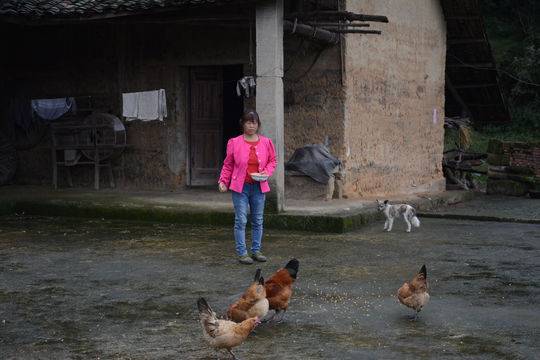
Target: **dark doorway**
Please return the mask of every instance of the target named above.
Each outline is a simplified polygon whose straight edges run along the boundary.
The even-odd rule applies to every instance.
[[[242,75],[242,65],[233,65],[231,66],[218,66],[192,67],[190,73],[190,175],[189,184],[195,186],[216,185],[219,173],[225,155],[227,140],[232,137],[240,134],[239,127],[239,119],[243,110],[243,99],[236,94],[236,82]]]

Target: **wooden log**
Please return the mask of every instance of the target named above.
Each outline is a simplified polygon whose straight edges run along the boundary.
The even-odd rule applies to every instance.
[[[319,22],[315,21],[311,22],[307,21],[302,23],[312,26],[326,27],[324,28],[331,27],[340,27],[338,28],[347,27],[370,27],[370,23],[359,23],[339,22]]]
[[[359,14],[351,12],[345,11],[313,11],[315,12],[297,13],[293,13],[289,15],[289,18],[307,19],[311,19],[320,18],[327,20],[334,19],[345,19],[351,21],[361,21],[368,22],[366,21],[389,23],[387,16]]]
[[[449,180],[454,184],[458,185],[465,190],[469,190],[469,188],[465,182],[455,176],[451,170],[449,168],[445,167],[444,169],[444,173],[445,177]]]
[[[330,31],[320,28],[300,23],[295,23],[291,21],[284,20],[284,32],[292,34],[297,34],[304,37],[313,39],[324,43],[333,45],[339,43],[340,35],[334,32]]]
[[[471,173],[486,174],[489,172],[481,170],[476,170],[470,167],[465,167],[457,165],[445,164],[444,163],[443,167],[448,168],[454,170]]]
[[[338,33],[353,33],[372,34],[381,34],[381,31],[377,30],[364,30],[346,29],[336,29],[331,31]]]

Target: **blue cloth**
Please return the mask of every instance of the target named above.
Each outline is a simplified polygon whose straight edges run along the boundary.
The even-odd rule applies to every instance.
[[[234,234],[236,246],[236,251],[239,256],[247,255],[245,236],[245,231],[247,220],[248,207],[249,205],[251,215],[252,237],[252,241],[251,252],[260,251],[262,243],[264,206],[265,202],[265,194],[261,192],[260,185],[258,182],[253,184],[245,183],[241,194],[232,190],[232,198],[235,211],[235,215]]]
[[[73,97],[65,97],[67,98],[43,99],[35,99],[31,101],[33,111],[41,118],[45,120],[56,120],[62,116],[70,110],[75,111],[75,101]]]

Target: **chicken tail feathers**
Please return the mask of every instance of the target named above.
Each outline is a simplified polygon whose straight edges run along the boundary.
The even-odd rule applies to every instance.
[[[254,278],[254,282],[260,282],[261,274],[261,270],[259,267],[256,271]]]
[[[199,312],[200,313],[205,313],[212,314],[213,311],[212,310],[206,300],[202,297],[201,297],[197,300],[197,304]]]
[[[427,272],[426,267],[427,266],[423,265],[420,270],[419,273],[423,275],[424,279],[427,279]]]
[[[197,305],[199,310],[199,317],[204,330],[210,337],[215,337],[219,327],[219,323],[216,315],[211,308],[207,302],[204,298],[200,297],[197,301]]]
[[[299,262],[297,259],[293,258],[286,264],[285,268],[289,273],[292,278],[296,279],[299,268]]]

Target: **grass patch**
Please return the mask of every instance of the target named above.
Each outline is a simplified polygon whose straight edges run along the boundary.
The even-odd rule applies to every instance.
[[[540,130],[538,129],[521,126],[510,125],[508,126],[487,126],[477,130],[472,129],[471,138],[471,147],[466,151],[471,152],[486,153],[489,140],[494,138],[499,140],[511,142],[539,142],[540,136]],[[458,132],[454,129],[445,129],[444,144],[444,151],[455,149],[457,148],[456,144],[458,143]]]

